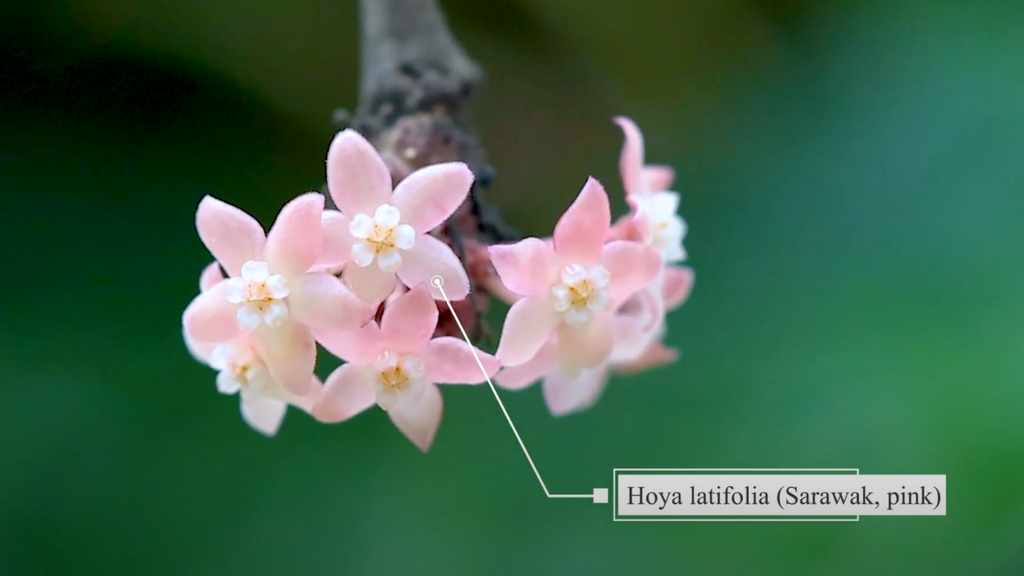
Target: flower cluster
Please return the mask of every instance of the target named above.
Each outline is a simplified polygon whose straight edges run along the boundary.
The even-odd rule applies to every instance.
[[[491,378],[506,389],[521,389],[541,380],[548,409],[556,416],[584,409],[598,399],[610,372],[636,371],[673,361],[677,353],[661,344],[667,312],[685,301],[693,282],[692,270],[675,265],[686,258],[682,243],[687,228],[678,214],[679,194],[668,190],[675,176],[669,167],[644,165],[642,136],[632,120],[616,118],[626,136],[620,168],[630,212],[613,224],[608,196],[600,184],[591,178],[558,222],[551,238],[528,238],[514,244],[487,247],[490,274],[479,282],[511,305],[494,356],[440,330],[438,300],[460,301],[470,296],[470,278],[459,256],[434,234],[466,200],[475,178],[464,163],[433,164],[412,172],[395,186],[383,159],[368,141],[350,129],[335,136],[327,155],[327,184],[335,209],[326,208],[323,194],[303,193],[283,207],[268,232],[248,213],[209,196],[200,201],[196,217],[197,232],[215,260],[200,275],[199,292],[183,313],[183,333],[188,350],[199,361],[218,371],[216,387],[223,394],[239,394],[242,417],[251,427],[269,436],[275,435],[290,405],[325,423],[342,422],[377,404],[412,442],[425,452],[431,446],[442,417],[442,396],[436,384],[480,384]],[[322,382],[315,375],[318,345],[344,362]]]

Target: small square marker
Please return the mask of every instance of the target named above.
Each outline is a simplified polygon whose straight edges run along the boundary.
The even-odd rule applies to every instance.
[[[608,496],[609,496],[607,488],[595,488],[593,491],[593,502],[596,504],[603,504],[608,503]]]

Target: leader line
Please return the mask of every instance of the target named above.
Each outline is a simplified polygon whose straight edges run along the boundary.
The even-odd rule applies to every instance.
[[[431,284],[439,290],[464,339],[470,347],[470,350],[494,396],[506,418],[515,436],[547,497],[552,498],[585,498],[594,499],[594,494],[553,494],[549,491],[540,474],[498,394],[471,341],[443,288],[443,279],[436,275],[431,278]],[[603,489],[594,489],[598,491]]]

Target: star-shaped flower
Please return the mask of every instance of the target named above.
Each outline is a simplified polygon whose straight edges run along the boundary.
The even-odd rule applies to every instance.
[[[315,365],[316,349],[311,328],[350,330],[360,327],[372,318],[374,310],[354,296],[339,279],[326,273],[308,272],[319,257],[323,242],[321,225],[324,197],[318,193],[306,193],[285,205],[267,236],[255,219],[239,209],[208,196],[202,200],[197,211],[196,223],[200,238],[230,277],[198,295],[183,313],[183,327],[192,341],[208,343],[225,343],[251,332],[262,359],[273,377],[292,393],[302,395],[308,390]]]
[[[558,337],[549,339],[535,356],[525,363],[501,370],[494,378],[496,385],[511,390],[524,389],[541,379],[543,396],[550,412],[557,417],[581,411],[590,407],[599,399],[612,373],[633,373],[663,365],[675,361],[679,353],[661,344],[665,311],[679,307],[689,295],[693,282],[693,272],[687,268],[668,268],[669,273],[656,284],[661,293],[654,297],[649,288],[636,293],[615,312],[613,328],[614,345],[608,358],[597,366],[581,370],[565,365]]]
[[[324,422],[341,422],[359,414],[375,404],[387,411],[394,424],[421,450],[427,451],[434,440],[442,415],[442,397],[436,384],[479,384],[497,371],[500,365],[492,355],[473,349],[463,340],[447,336],[432,338],[438,322],[438,308],[426,285],[421,284],[390,301],[383,314],[380,324],[372,323],[355,332],[336,332],[319,336],[324,347],[347,362],[327,377],[324,393],[313,409],[313,416]]]
[[[463,265],[449,246],[430,234],[450,217],[467,197],[474,180],[473,172],[462,162],[434,164],[415,171],[405,178],[392,191],[392,179],[382,158],[369,142],[354,130],[345,130],[336,136],[329,149],[327,160],[327,177],[330,194],[339,210],[326,212],[323,220],[325,251],[318,265],[323,267],[344,266],[343,279],[359,297],[368,302],[379,303],[394,291],[397,277],[405,286],[414,287],[436,275],[442,277],[449,299],[463,300],[469,292],[469,280]],[[436,300],[442,298],[435,288],[433,295]]]
[[[233,340],[219,344],[196,342],[185,332],[184,336],[187,348],[196,360],[218,371],[216,382],[217,390],[223,394],[239,394],[241,417],[250,427],[267,436],[276,436],[289,405],[295,406],[308,413],[322,390],[322,384],[313,376],[307,391],[302,395],[292,394],[274,379],[261,356],[257,344],[250,333],[243,334]],[[201,276],[200,287],[204,292],[212,288],[223,280],[219,265],[215,262],[206,268]]]
[[[551,244],[536,238],[528,238],[512,245],[497,245],[489,248],[491,260],[500,279],[509,291],[524,296],[512,305],[506,317],[496,355],[506,367],[528,362],[552,336],[557,335],[564,361],[582,370],[600,365],[612,353],[612,313],[619,304],[652,281],[662,266],[659,256],[652,248],[630,241],[604,242],[610,228],[610,207],[607,195],[597,180],[589,179],[574,202],[557,222]]]

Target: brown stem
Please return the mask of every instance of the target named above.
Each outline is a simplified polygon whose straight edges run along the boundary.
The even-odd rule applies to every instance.
[[[417,168],[441,162],[463,161],[474,171],[476,181],[467,200],[444,225],[432,233],[453,247],[470,274],[472,290],[466,301],[454,303],[467,330],[479,337],[484,328],[479,317],[490,299],[482,279],[493,273],[485,247],[490,243],[517,240],[518,234],[503,224],[497,213],[483,198],[483,190],[489,187],[494,174],[471,122],[469,111],[472,100],[484,82],[484,73],[452,36],[437,0],[360,0],[361,32],[361,74],[359,102],[354,114],[335,111],[335,124],[355,129],[373,143],[387,163],[395,184]],[[442,305],[438,333],[457,335],[458,329]]]

